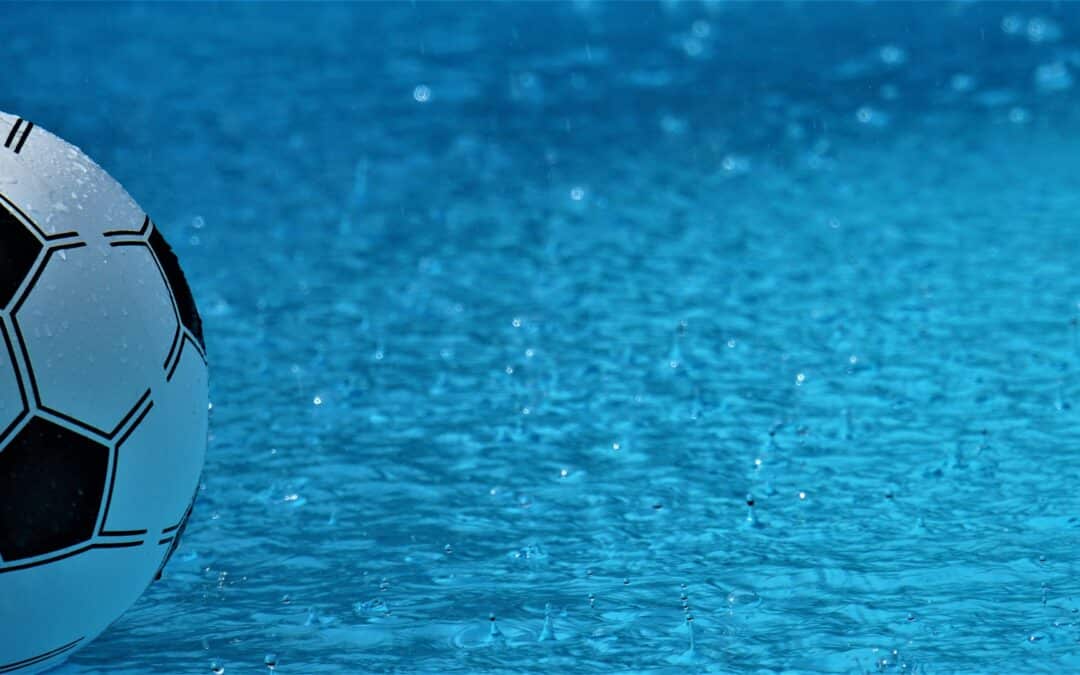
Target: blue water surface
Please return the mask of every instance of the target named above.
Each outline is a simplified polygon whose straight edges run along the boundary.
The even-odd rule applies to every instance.
[[[1075,672],[1080,670],[1080,422],[1076,406],[1080,388],[1080,6],[1067,4],[573,3],[555,4],[156,4],[4,5],[0,33],[0,109],[24,116],[82,147],[126,186],[176,246],[203,311],[212,366],[212,432],[204,481],[186,538],[163,578],[101,638],[73,658],[65,673],[261,673],[429,672]]]

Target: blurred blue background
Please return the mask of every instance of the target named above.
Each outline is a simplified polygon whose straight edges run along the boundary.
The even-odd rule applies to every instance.
[[[204,312],[213,376],[212,436],[203,487],[183,547],[141,602],[66,668],[71,673],[256,673],[274,663],[280,673],[523,671],[1067,672],[1079,669],[1078,446],[1080,132],[1080,7],[1071,4],[575,3],[559,4],[155,4],[5,5],[0,31],[0,109],[23,116],[82,147],[126,186],[176,246]]]

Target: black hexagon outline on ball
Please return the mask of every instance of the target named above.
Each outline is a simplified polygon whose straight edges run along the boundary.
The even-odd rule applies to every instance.
[[[58,252],[87,247],[87,243],[82,240],[48,246],[43,258],[34,270],[32,277],[23,292],[9,312],[18,344],[26,369],[35,408],[89,433],[102,437],[109,441],[113,441],[140,406],[150,394],[150,388],[146,391],[126,417],[112,430],[100,429],[79,419],[47,405],[43,401],[21,325],[17,315],[30,296],[41,276],[47,268],[52,256]],[[174,336],[172,350],[176,352],[176,362],[165,381],[170,381],[178,363],[181,349],[177,349],[176,344],[178,340],[182,344],[186,335]],[[140,246],[147,249],[156,266],[157,262],[152,250],[145,242],[120,242],[110,244],[114,246]],[[172,295],[166,280],[166,288],[169,292],[171,305]],[[174,305],[174,321],[178,321]],[[177,332],[181,333],[178,322]],[[199,352],[205,362],[205,357]],[[165,278],[162,272],[163,282]]]
[[[132,246],[143,246],[148,249],[168,290],[178,327],[164,364],[167,374],[166,380],[170,381],[179,363],[184,343],[189,341],[206,365],[206,348],[201,316],[192,292],[177,257],[154,222],[145,215],[140,229],[122,229],[106,231],[104,235],[113,247]]]
[[[44,257],[34,271],[33,275],[23,292],[9,312],[28,377],[34,405],[36,409],[49,414],[85,431],[111,440],[116,433],[98,428],[44,404],[22,328],[18,319],[18,314],[29,297],[41,276],[47,268],[52,256],[59,252],[87,247],[84,241],[77,241],[47,247]]]

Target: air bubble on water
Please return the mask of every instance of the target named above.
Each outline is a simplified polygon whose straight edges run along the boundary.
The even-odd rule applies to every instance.
[[[1006,15],[1001,22],[1001,30],[1008,35],[1014,35],[1018,33],[1023,26],[1023,18],[1017,15]]]
[[[761,598],[757,593],[751,590],[743,589],[733,589],[726,596],[726,601],[730,611],[734,611],[736,608],[745,607],[756,607],[761,604]]]
[[[265,666],[271,671],[275,671],[278,664],[278,658],[277,654],[273,653],[267,653],[264,657],[263,661]]]
[[[431,90],[427,85],[421,84],[415,87],[413,91],[413,97],[416,102],[421,103],[427,103],[431,97]]]
[[[578,202],[582,201],[585,197],[585,189],[579,186],[576,186],[570,189],[570,198],[574,201]]]
[[[225,672],[225,667],[216,661],[211,663],[210,670],[215,675],[223,675]]]

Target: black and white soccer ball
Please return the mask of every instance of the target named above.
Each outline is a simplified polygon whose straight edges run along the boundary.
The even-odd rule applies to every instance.
[[[0,336],[0,673],[31,672],[55,665],[99,634],[128,608],[158,575],[176,546],[194,502],[206,448],[208,414],[207,369],[200,316],[178,261],[154,224],[117,182],[75,147],[23,119],[0,113]]]

